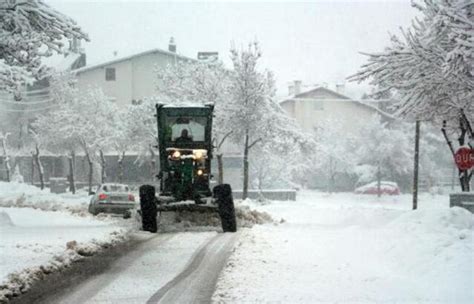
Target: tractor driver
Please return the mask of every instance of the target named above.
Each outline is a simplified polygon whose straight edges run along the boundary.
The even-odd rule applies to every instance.
[[[192,142],[192,138],[189,136],[188,131],[187,129],[183,129],[180,137],[176,138],[175,142],[178,143],[188,143]]]

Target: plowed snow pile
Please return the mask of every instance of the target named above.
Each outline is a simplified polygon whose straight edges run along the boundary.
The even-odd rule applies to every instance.
[[[12,182],[8,183],[4,182],[0,182],[0,207],[26,207],[48,211],[57,211],[62,210],[80,214],[87,214],[87,208],[90,197],[86,192],[80,191],[74,195],[70,193],[59,194],[51,193],[49,189],[42,190],[39,188],[28,184]]]
[[[10,216],[5,212],[4,211],[0,211],[0,227],[10,227],[14,226],[12,221],[11,220]]]
[[[359,196],[351,194],[335,194],[330,196],[315,192],[299,192],[297,202],[276,202],[263,206],[254,206],[257,210],[269,212],[274,217],[283,215],[287,221],[280,225],[262,225],[243,231],[239,242],[220,278],[213,300],[217,303],[418,303],[474,303],[473,287],[474,283],[474,215],[462,208],[449,208],[449,198],[445,196],[420,195],[419,210],[411,211],[411,196],[387,197]]]
[[[92,255],[114,244],[126,241],[126,236],[133,227],[130,223],[120,218],[102,217],[94,217],[87,213],[87,205],[90,197],[84,192],[76,195],[68,194],[54,194],[30,185],[19,183],[10,183],[0,182],[0,303],[15,295],[25,292],[36,281],[40,280],[47,274],[61,269],[86,256]]]
[[[192,231],[207,231],[211,230],[216,231],[220,231],[221,223],[220,218],[217,212],[208,212],[204,213],[183,211],[181,212],[163,212],[159,221],[159,232]],[[235,201],[235,209],[238,228],[250,228],[257,224],[258,225],[268,223],[278,223],[266,212],[253,209],[246,205],[241,204],[240,201]]]

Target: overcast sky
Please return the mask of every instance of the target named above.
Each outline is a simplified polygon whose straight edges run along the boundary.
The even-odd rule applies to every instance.
[[[260,67],[272,70],[275,74],[280,95],[286,93],[287,83],[293,80],[302,80],[304,84],[327,83],[332,84],[343,81],[345,77],[355,72],[366,59],[357,52],[381,51],[389,42],[389,33],[400,33],[399,27],[408,27],[416,13],[409,0],[349,1],[316,1],[296,2],[274,1],[269,2],[241,1],[184,2],[144,1],[47,1],[50,5],[76,20],[89,35],[91,41],[85,44],[88,64],[100,63],[113,58],[113,52],[117,51],[120,57],[155,48],[167,49],[169,39],[172,35],[176,40],[178,53],[195,58],[198,51],[218,51],[221,59],[230,67],[229,50],[231,43],[241,47],[255,39],[259,40],[263,54]],[[362,89],[354,90],[354,85],[350,85],[347,90],[353,95],[360,93]]]

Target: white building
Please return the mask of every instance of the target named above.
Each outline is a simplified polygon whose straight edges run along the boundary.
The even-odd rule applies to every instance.
[[[357,129],[375,114],[379,114],[384,119],[390,121],[394,119],[392,116],[371,105],[365,103],[361,101],[353,99],[324,87],[316,87],[303,92],[301,90],[301,81],[295,81],[291,88],[292,96],[283,100],[280,104],[285,111],[304,129],[308,131],[313,131],[321,121],[330,119],[336,121],[342,125],[342,130],[349,133]]]
[[[176,46],[173,44],[169,44],[169,51],[159,49],[155,49],[129,56],[116,59],[96,65],[83,67],[74,71],[78,80],[78,88],[83,89],[92,86],[98,86],[103,90],[104,94],[121,105],[137,103],[146,98],[156,95],[156,74],[155,69],[159,67],[164,68],[168,65],[176,63],[179,60],[190,61],[195,60],[176,53]]]

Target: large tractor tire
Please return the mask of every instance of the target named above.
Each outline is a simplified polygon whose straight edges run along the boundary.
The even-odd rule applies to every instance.
[[[142,222],[142,229],[149,232],[156,233],[158,228],[157,225],[157,207],[156,202],[157,200],[155,196],[155,188],[150,185],[142,185],[139,189],[140,203]]]
[[[222,184],[214,187],[213,191],[214,197],[218,205],[218,210],[221,220],[222,228],[224,232],[237,232],[237,227],[236,218],[231,186],[228,184]]]

